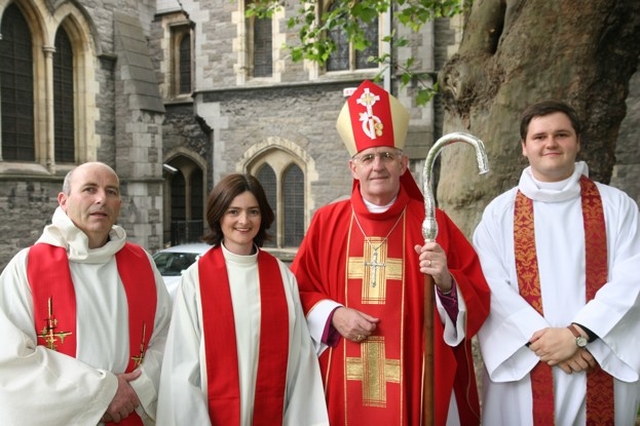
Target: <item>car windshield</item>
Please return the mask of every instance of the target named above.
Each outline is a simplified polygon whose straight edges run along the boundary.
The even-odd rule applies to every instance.
[[[163,252],[159,252],[154,255],[153,258],[157,268],[162,276],[178,276],[191,265],[200,257],[199,253],[164,252]]]

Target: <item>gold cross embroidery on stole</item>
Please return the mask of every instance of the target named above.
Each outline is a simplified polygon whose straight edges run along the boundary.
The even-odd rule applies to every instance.
[[[346,376],[347,380],[358,380],[362,382],[362,394],[363,405],[374,407],[386,407],[387,396],[386,393],[386,383],[400,383],[400,360],[385,359],[385,344],[383,336],[371,336],[366,341],[361,344],[361,357],[348,357],[346,360]]]
[[[348,279],[362,279],[362,304],[384,304],[386,301],[386,285],[388,279],[395,280],[402,280],[402,259],[388,258],[388,242],[386,238],[372,237],[363,243],[363,257],[349,257],[348,262]]]
[[[37,336],[45,340],[47,348],[53,350],[57,350],[57,342],[60,338],[60,343],[64,343],[64,338],[67,336],[72,334],[72,332],[66,331],[55,331],[58,327],[58,321],[55,316],[53,312],[53,298],[49,296],[48,301],[48,316],[45,320],[45,325],[41,331]]]
[[[386,407],[387,397],[386,393],[386,383],[400,383],[400,360],[385,359],[385,344],[383,336],[372,336],[360,344],[361,352],[361,357],[350,357],[346,358],[347,380],[356,380],[362,382],[362,398],[364,406],[381,407]],[[386,304],[386,296],[387,280],[402,280],[403,258],[388,258],[388,243],[387,238],[371,237],[363,242],[363,257],[348,257],[348,279],[362,279],[361,304]]]
[[[131,358],[134,362],[135,366],[137,367],[141,365],[144,359],[145,355],[145,348],[146,326],[146,322],[143,322],[142,337],[140,344],[140,351],[138,355],[136,356],[132,356]]]

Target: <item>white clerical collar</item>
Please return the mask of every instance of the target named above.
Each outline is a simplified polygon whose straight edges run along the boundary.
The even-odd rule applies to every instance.
[[[579,180],[582,175],[588,176],[588,167],[585,162],[576,162],[573,174],[568,178],[558,182],[541,182],[533,177],[530,166],[523,170],[519,184],[519,188],[522,193],[535,201],[552,202],[562,202],[580,196],[580,187]]]
[[[223,240],[220,245],[222,250],[225,261],[237,264],[244,265],[251,265],[257,262],[258,253],[259,249],[254,245],[255,251],[248,255],[244,255],[238,254],[231,252],[224,244]]]
[[[541,181],[532,176],[533,181],[538,188],[542,190],[555,191],[561,191],[571,182],[572,176],[560,181],[552,182],[547,182]]]
[[[367,208],[368,211],[372,213],[383,213],[385,212],[393,205],[397,198],[397,196],[393,198],[391,202],[385,205],[380,206],[373,203],[363,198],[364,203]]]

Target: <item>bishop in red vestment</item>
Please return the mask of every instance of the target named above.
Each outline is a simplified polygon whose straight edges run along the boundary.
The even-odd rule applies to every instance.
[[[439,233],[436,242],[424,243],[421,228],[425,213],[422,195],[407,168],[408,159],[402,152],[409,114],[396,99],[372,82],[364,82],[348,100],[338,120],[338,130],[352,156],[349,164],[355,181],[351,199],[330,204],[317,211],[292,266],[299,283],[302,301],[309,326],[318,350],[332,425],[361,424],[418,425],[422,423],[423,338],[425,273],[432,275],[437,288],[434,313],[435,389],[435,420],[437,425],[454,424],[472,425],[479,424],[480,415],[470,339],[481,326],[489,311],[489,292],[474,249],[453,222],[441,210],[436,211]]]

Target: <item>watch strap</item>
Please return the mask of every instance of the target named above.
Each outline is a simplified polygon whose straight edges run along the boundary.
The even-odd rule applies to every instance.
[[[578,338],[582,336],[581,334],[575,326],[574,324],[571,324],[566,327],[571,331],[575,338]]]
[[[566,327],[571,331],[571,332],[574,336],[576,340],[576,345],[579,347],[584,347],[588,342],[588,338],[582,335],[574,324],[571,324]],[[582,342],[578,341],[582,340]]]

